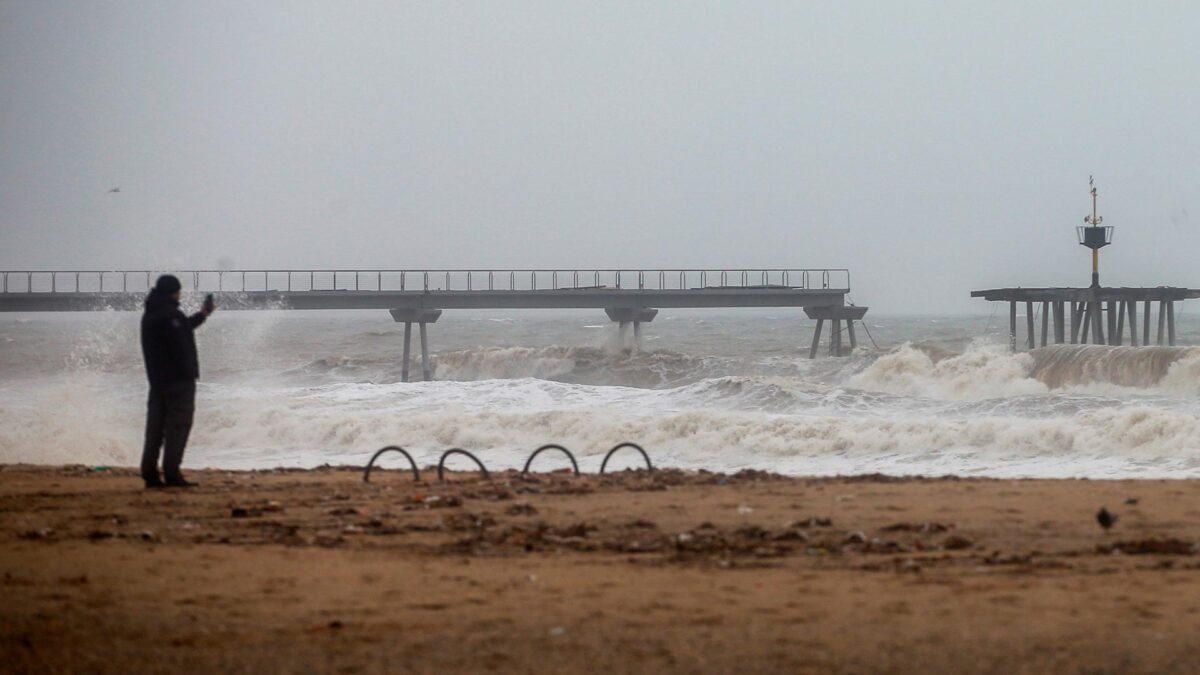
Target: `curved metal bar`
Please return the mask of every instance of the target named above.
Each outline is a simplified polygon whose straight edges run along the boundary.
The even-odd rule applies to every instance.
[[[604,474],[608,462],[612,455],[622,448],[629,447],[638,451],[643,457],[650,472],[655,470],[648,455],[642,447],[632,442],[623,442],[610,449],[603,459],[599,474]]]
[[[548,444],[542,446],[537,449],[529,456],[522,472],[522,476],[527,475],[534,458],[544,451],[553,449],[558,450],[567,455],[571,462],[575,475],[579,476],[580,472],[575,456],[570,451],[561,445],[553,444]]]
[[[444,481],[444,463],[449,456],[455,454],[460,454],[466,456],[475,462],[479,467],[483,475],[484,479],[490,479],[490,475],[487,469],[481,461],[473,454],[460,448],[452,448],[443,453],[437,465],[438,481]]]
[[[402,454],[409,460],[414,479],[417,483],[421,480],[419,470],[417,464],[411,455],[404,449],[398,446],[386,446],[375,453],[369,461],[365,469],[363,477],[363,482],[368,484],[370,474],[374,464],[379,457],[386,452],[391,451],[396,451]]]

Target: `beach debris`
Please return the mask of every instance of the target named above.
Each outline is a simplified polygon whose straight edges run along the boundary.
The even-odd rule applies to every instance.
[[[463,501],[460,497],[451,495],[447,496],[438,495],[434,494],[428,495],[421,493],[417,493],[408,498],[408,504],[404,507],[406,511],[422,507],[426,509],[441,508],[453,508],[462,506]]]
[[[513,504],[506,509],[506,514],[516,516],[529,516],[536,515],[539,511],[532,505],[525,502],[519,502]]]
[[[1135,497],[1128,497],[1124,502],[1125,505],[1136,505],[1139,503],[1139,499]]]
[[[846,545],[866,544],[867,538],[863,532],[852,532],[847,534],[842,543]]]
[[[1116,515],[1111,513],[1103,506],[1099,511],[1096,516],[1097,521],[1102,528],[1107,532],[1120,518]]]
[[[787,528],[796,528],[794,527],[805,528],[832,527],[832,519],[828,517],[821,517],[811,516],[807,519],[794,521],[788,524]]]
[[[258,509],[254,509],[236,506],[231,508],[230,514],[232,518],[243,518],[258,517],[262,515],[262,511]]]
[[[1098,545],[1096,549],[1098,553],[1140,555],[1191,555],[1200,553],[1200,544],[1176,538],[1149,538],[1145,539],[1120,542],[1107,545]]]
[[[96,541],[113,538],[115,536],[113,532],[104,530],[92,530],[87,535],[88,540]]]
[[[754,508],[748,505],[744,504],[740,504],[737,508],[737,513],[740,515],[748,515],[754,512]]]
[[[47,527],[33,529],[24,531],[19,534],[19,538],[29,540],[35,540],[48,539],[54,536],[54,529]]]
[[[139,538],[143,541],[151,541],[149,542],[157,541],[157,538],[154,532],[149,530],[144,530],[139,533]]]
[[[968,549],[974,546],[974,542],[971,540],[961,535],[954,534],[947,537],[942,544],[943,549],[948,550],[961,550]]]
[[[562,626],[558,626],[551,628],[548,632],[550,636],[555,637],[561,636],[566,634],[566,628]]]
[[[945,532],[952,528],[954,524],[946,524],[930,521],[922,523],[906,523],[902,522],[889,525],[879,528],[883,532],[908,532],[931,533],[938,533]]]

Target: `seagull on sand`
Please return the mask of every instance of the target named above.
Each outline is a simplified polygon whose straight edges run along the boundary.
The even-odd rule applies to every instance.
[[[1106,532],[1117,522],[1118,516],[1107,511],[1106,507],[1102,507],[1096,517],[1097,521]]]
[[[120,187],[119,186],[113,188],[108,191],[109,194],[116,193],[120,193]]]

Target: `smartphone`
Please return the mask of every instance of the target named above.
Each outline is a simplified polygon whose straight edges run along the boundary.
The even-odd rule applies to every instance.
[[[205,311],[211,313],[215,307],[214,297],[212,293],[208,293],[205,298],[203,308],[204,306]]]

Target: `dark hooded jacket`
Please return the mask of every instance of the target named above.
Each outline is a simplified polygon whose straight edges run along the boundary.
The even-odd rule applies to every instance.
[[[199,311],[188,318],[179,308],[179,303],[167,294],[154,290],[147,297],[141,324],[141,344],[148,378],[152,388],[166,387],[177,381],[193,381],[199,377],[198,360],[193,331],[205,321],[205,315]]]

